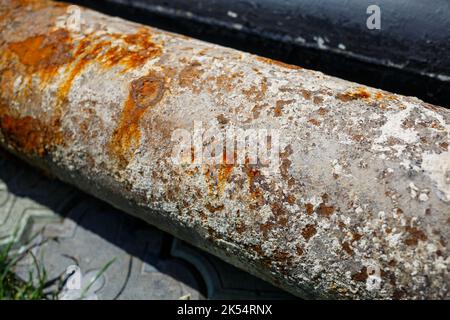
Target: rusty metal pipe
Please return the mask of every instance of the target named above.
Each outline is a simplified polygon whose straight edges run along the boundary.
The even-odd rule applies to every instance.
[[[291,292],[305,298],[449,298],[448,255],[450,196],[450,111],[418,100],[366,87],[311,71],[107,16],[88,10],[53,2],[24,0],[0,1],[0,144],[36,166],[48,170],[61,179]],[[219,136],[230,128],[268,134],[256,145],[248,142],[243,152],[234,143],[221,146]],[[270,149],[270,163],[251,157],[250,149],[260,151],[262,145]],[[182,149],[181,161],[174,161],[177,149]],[[190,138],[182,145],[177,138]],[[213,161],[204,155],[210,150]]]
[[[345,2],[332,0],[240,0],[198,0],[194,1],[178,0],[71,0],[76,3],[109,14],[143,23],[150,21],[152,26],[183,34],[290,63],[297,64],[338,77],[405,95],[413,95],[434,104],[450,107],[450,55],[445,53],[450,51],[450,3],[446,0],[434,0],[431,6],[420,0],[378,0],[376,4],[380,7],[382,24],[381,30],[369,29],[366,24],[367,10],[374,1],[349,0]]]

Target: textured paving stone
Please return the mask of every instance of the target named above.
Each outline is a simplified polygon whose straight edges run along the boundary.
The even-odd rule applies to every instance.
[[[56,279],[65,273],[68,267],[78,267],[81,273],[81,289],[75,290],[66,286],[59,297],[63,299],[77,299],[83,294],[83,299],[178,299],[182,297],[191,299],[264,298],[291,298],[290,295],[224,262],[108,205],[56,180],[47,177],[7,155],[0,155],[0,246],[15,238],[16,246],[38,244],[32,251],[47,271],[49,279]],[[19,277],[26,278],[30,270],[34,271],[32,259],[28,257],[21,262],[16,270]],[[82,292],[94,278],[97,278],[86,292]],[[99,276],[101,270],[112,261],[111,265]]]

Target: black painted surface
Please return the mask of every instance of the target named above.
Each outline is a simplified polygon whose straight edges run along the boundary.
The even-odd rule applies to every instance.
[[[216,0],[75,0],[73,2],[107,13],[201,39],[317,70],[346,79],[404,94],[416,96],[428,102],[450,107],[450,0],[424,1],[420,0]],[[372,3],[381,7],[381,30],[369,30],[366,25],[368,15],[365,10]]]

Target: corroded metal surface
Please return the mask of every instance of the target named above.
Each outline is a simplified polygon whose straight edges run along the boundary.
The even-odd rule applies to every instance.
[[[418,99],[391,94],[307,70],[102,15],[88,10],[81,10],[82,24],[73,26],[66,4],[26,0],[2,1],[0,9],[0,140],[2,145],[36,165],[50,171],[60,178],[123,209],[301,297],[374,298],[449,298],[448,282],[450,203],[450,110],[423,103]],[[194,120],[210,126],[279,130],[281,138],[279,172],[267,173],[257,164],[230,164],[224,156],[223,163],[176,165],[171,158],[176,142],[172,138],[176,129],[193,130]]]
[[[15,248],[29,248],[38,261],[41,268],[46,270],[47,279],[58,279],[66,272],[68,267],[74,268],[76,264],[80,268],[82,280],[89,283],[90,275],[95,277],[102,268],[112,262],[105,272],[85,294],[85,299],[178,299],[184,296],[189,296],[191,300],[204,299],[293,299],[291,295],[226,263],[202,250],[193,247],[159,230],[148,224],[109,206],[102,201],[95,199],[51,177],[47,177],[8,154],[0,152],[0,251],[7,244],[15,240]],[[17,276],[28,282],[30,273],[35,274],[36,270],[35,261],[31,255],[26,255],[14,270]],[[59,296],[68,299],[80,299],[80,291],[66,286]],[[58,283],[48,281],[54,288],[58,287]]]

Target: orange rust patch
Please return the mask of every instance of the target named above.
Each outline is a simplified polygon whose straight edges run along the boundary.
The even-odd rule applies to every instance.
[[[354,134],[356,135],[351,135],[351,139],[354,141],[359,142],[361,142],[365,140],[365,137],[363,135],[359,134]]]
[[[292,103],[296,101],[292,99],[293,100],[278,100],[276,103],[276,105],[274,111],[274,116],[277,117],[281,116],[282,115],[282,111],[284,106]]]
[[[383,94],[381,92],[377,92],[375,95],[375,99],[379,100],[383,99]]]
[[[147,60],[155,57],[161,54],[161,48],[151,41],[151,36],[146,29],[141,29],[136,33],[122,36],[114,34],[109,37],[114,38],[122,39],[126,46],[112,46],[110,39],[102,39],[101,37],[89,36],[79,42],[75,55],[78,61],[70,71],[67,77],[61,87],[59,92],[60,100],[64,100],[68,93],[76,76],[80,74],[85,67],[90,63],[96,62],[106,69],[114,66],[120,64],[126,67],[124,71],[128,68],[135,68],[143,65]],[[132,50],[129,46],[133,46]]]
[[[324,100],[323,98],[319,96],[315,96],[313,99],[314,104],[321,104]]]
[[[366,281],[368,277],[367,268],[365,267],[363,267],[360,272],[352,275],[352,277],[351,277],[353,281],[363,282],[367,282]]]
[[[336,98],[344,102],[346,102],[359,99],[367,99],[371,97],[371,95],[367,90],[367,89],[363,87],[359,87],[354,91],[347,92],[336,94]]]
[[[286,264],[290,265],[292,263],[288,260],[290,260],[290,254],[287,252],[277,251],[272,254],[273,259],[277,261],[278,262],[283,262],[281,263]]]
[[[341,246],[342,246],[342,248],[345,252],[351,256],[354,254],[353,250],[351,248],[350,244],[347,242],[343,242]]]
[[[231,121],[222,114],[220,115],[219,115],[215,118],[218,120],[219,124],[224,125],[228,124]]]
[[[213,184],[211,180],[212,180],[212,171],[210,167],[212,167],[213,166],[205,165],[203,167],[203,172],[205,179],[205,181],[208,187],[208,195],[212,195],[213,193]]]
[[[318,208],[317,209],[317,214],[320,216],[330,217],[333,213],[334,212],[334,208],[333,206],[329,206],[324,203],[320,203]]]
[[[222,211],[224,209],[224,205],[223,204],[216,206],[211,205],[213,204],[207,203],[205,206],[208,210],[209,211],[212,213],[219,212],[217,211]]]
[[[15,74],[12,70],[8,69],[5,70],[1,71],[0,72],[0,96],[4,97],[6,96],[13,95],[14,82],[15,78]]]
[[[317,120],[312,118],[313,119],[309,119],[308,122],[309,123],[310,123],[316,126],[320,126],[321,122]]]
[[[364,87],[360,87],[354,92],[349,94],[351,95],[351,96],[356,98],[367,99],[371,97],[371,95]]]
[[[424,232],[414,227],[410,227],[408,226],[407,225],[406,230],[409,234],[409,236],[405,239],[404,243],[410,246],[415,246],[417,245],[419,240],[423,241],[427,240],[427,237]]]
[[[233,171],[234,166],[235,165],[231,164],[222,163],[219,167],[218,180],[218,191],[222,193],[225,189],[226,183],[229,182],[230,177]]]
[[[182,87],[190,87],[194,85],[195,80],[199,78],[203,73],[203,72],[199,67],[202,65],[198,62],[192,62],[191,64],[187,66],[180,72],[179,79],[179,85]]]
[[[395,95],[383,92],[377,92],[375,95],[375,99],[378,100],[395,100],[397,99]]]
[[[54,123],[58,124],[63,105],[67,102],[67,97],[74,81],[89,63],[97,62],[101,68],[111,67],[119,63],[127,68],[132,68],[142,65],[149,59],[159,54],[162,50],[151,41],[151,35],[145,30],[140,30],[135,34],[127,35],[87,36],[78,43],[78,47],[74,51],[74,43],[68,31],[64,29],[59,29],[46,35],[37,35],[20,42],[11,43],[8,47],[11,57],[16,57],[20,65],[16,68],[25,68],[24,74],[39,74],[42,85],[55,78],[60,68],[65,65],[70,65],[75,62],[71,67],[66,69],[67,73],[57,92],[57,101],[53,113]],[[149,89],[145,82],[139,92],[135,92],[134,100],[127,103],[128,109],[132,109],[131,105],[136,103],[139,108],[143,105],[151,104],[153,100],[158,100],[157,96],[152,96],[150,87]],[[28,95],[38,90],[32,86],[31,77],[27,77],[30,89],[21,93]],[[122,39],[124,45],[112,47],[111,40],[114,39]],[[132,112],[131,118],[139,116],[139,112]],[[131,135],[131,140],[136,141],[136,135]],[[123,141],[119,143],[126,148],[127,144]],[[134,129],[132,124],[128,132]]]
[[[275,226],[273,222],[268,222],[264,224],[260,224],[260,230],[265,238],[267,238],[269,233],[274,227]]]
[[[39,73],[43,81],[47,81],[53,78],[60,67],[68,63],[73,60],[71,38],[67,30],[63,29],[59,29],[49,33],[48,35],[40,35],[34,36],[22,41],[9,44],[9,50],[14,53],[21,63],[27,68],[29,73]]]
[[[261,176],[261,172],[256,168],[251,166],[252,165],[246,165],[245,168],[248,178],[248,183],[250,196],[254,199],[258,199],[262,197],[262,193],[261,189],[256,186],[255,183],[255,178],[257,178]]]
[[[215,77],[208,77],[207,82],[211,82],[215,81],[217,87],[221,88],[228,92],[232,91],[234,89],[235,85],[234,83],[236,79],[242,78],[244,76],[243,72],[237,72],[230,75],[226,74],[222,74],[214,78]]]
[[[259,101],[263,99],[264,98],[268,88],[267,78],[264,77],[261,82],[259,88],[254,85],[253,85],[248,89],[244,89],[242,90],[243,94],[247,96],[248,99],[255,101]]]
[[[295,204],[296,200],[296,197],[294,195],[290,194],[286,197],[288,198],[286,199],[289,204],[291,205]]]
[[[306,213],[309,215],[313,215],[312,214],[314,210],[314,206],[310,203],[306,203],[305,206]]]
[[[67,96],[69,92],[73,82],[78,74],[82,71],[89,61],[88,59],[82,59],[76,63],[63,83],[60,87],[58,93],[58,97],[59,103],[58,107],[60,107],[62,103],[66,102]]]
[[[303,96],[306,100],[310,100],[312,96],[311,92],[303,89],[302,88],[301,92]]]
[[[321,107],[318,109],[318,114],[323,117],[324,116],[328,113],[328,109]]]
[[[266,106],[268,105],[264,104],[261,104],[263,105],[255,105],[252,109],[252,113],[253,119],[255,119],[259,118],[260,114],[261,114],[261,110]]]
[[[141,27],[136,33],[132,34],[128,34],[123,36],[124,41],[128,44],[137,46],[143,48],[144,48],[150,43],[148,43],[150,35],[149,31],[145,28]]]
[[[222,155],[222,161],[219,165],[218,174],[218,190],[221,194],[225,189],[226,183],[229,182],[232,173],[234,168],[234,164],[228,164],[229,160],[233,160],[231,159],[227,159],[227,154],[226,149],[224,149]],[[232,158],[235,159],[236,155],[235,153]],[[233,162],[235,161],[230,161]]]
[[[282,160],[280,166],[280,171],[282,176],[287,178],[288,176],[289,178],[289,170],[292,163],[292,161],[287,158],[291,155],[292,155],[293,152],[292,147],[291,145],[287,145],[289,146],[285,147],[284,151],[280,153],[280,156]]]
[[[45,153],[56,145],[62,143],[62,138],[55,128],[52,128],[44,124],[30,116],[19,118],[15,118],[8,115],[5,115],[0,118],[0,128],[5,138],[6,142],[14,148],[26,153],[41,156],[45,155]]]
[[[256,59],[267,64],[274,65],[289,69],[294,70],[299,70],[303,69],[302,67],[290,64],[286,64],[286,63],[268,58],[258,56]]]
[[[164,89],[164,81],[162,78],[151,76],[146,76],[132,82],[131,87],[131,94],[134,102],[139,109],[145,109],[149,106],[154,105],[159,102],[162,97]]]
[[[274,110],[274,116],[276,117],[280,117],[282,114],[282,106],[281,108],[278,104],[278,102]]]
[[[302,229],[301,234],[302,232],[302,235],[306,241],[309,241],[310,238],[315,235],[317,231],[314,225],[310,224],[308,225]]]
[[[150,75],[133,81],[130,86],[129,96],[125,104],[118,127],[115,130],[109,148],[111,153],[117,157],[121,166],[126,166],[128,163],[132,154],[132,151],[138,147],[140,140],[140,120],[148,108],[157,104],[162,98],[164,90],[164,79],[156,75]]]
[[[130,68],[135,68],[140,66],[144,64],[148,60],[160,55],[162,51],[161,48],[151,41],[151,35],[147,29],[141,28],[137,33],[129,35],[124,36],[123,38],[126,43],[138,47],[130,51],[129,46],[115,50],[112,48],[106,52],[105,57],[110,63],[107,65],[113,65],[116,63],[120,63]]]
[[[359,241],[362,237],[362,235],[354,232],[352,232],[352,243],[356,241]]]
[[[282,204],[277,202],[276,202],[271,205],[271,210],[274,215],[278,218],[286,215],[286,211]]]

